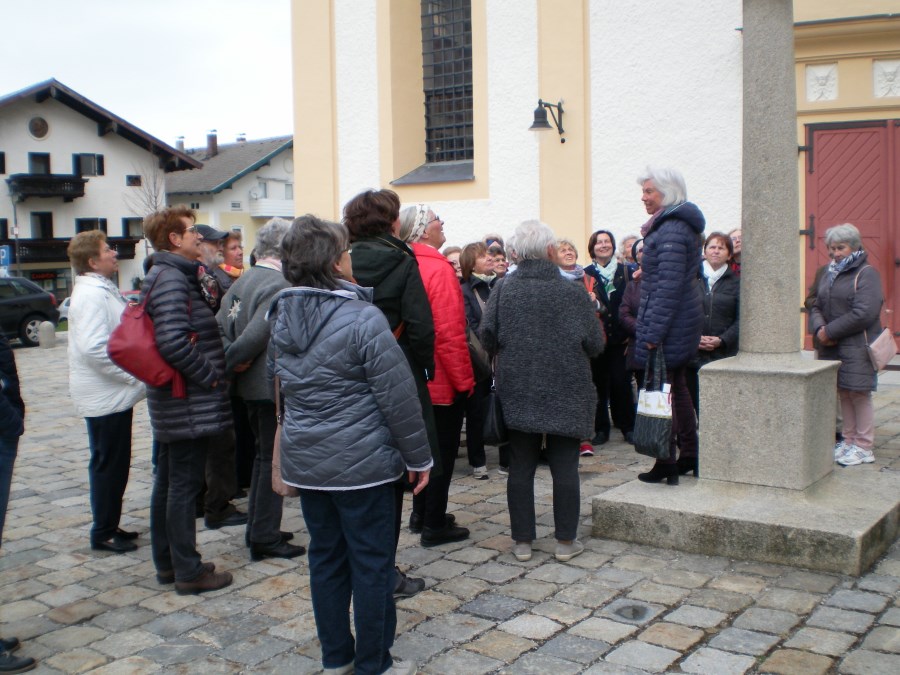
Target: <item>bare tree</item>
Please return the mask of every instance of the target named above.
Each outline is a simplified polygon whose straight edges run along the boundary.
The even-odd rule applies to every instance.
[[[140,178],[140,185],[129,188],[123,195],[123,199],[130,212],[137,216],[143,217],[165,208],[165,173],[156,161],[150,160],[141,167],[132,164],[136,176]]]

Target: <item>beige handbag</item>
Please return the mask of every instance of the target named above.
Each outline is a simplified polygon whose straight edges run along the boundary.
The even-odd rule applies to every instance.
[[[280,447],[281,443],[282,423],[280,388],[280,379],[276,375],[275,380],[275,400],[277,424],[273,447],[271,480],[273,492],[283,497],[295,497],[299,495],[299,491],[296,487],[286,484],[282,478],[281,467]]]
[[[891,330],[889,328],[885,328],[874,342],[868,345],[868,337],[866,333],[867,348],[868,354],[872,364],[876,372],[880,372],[884,370],[893,357],[897,354],[897,345]]]

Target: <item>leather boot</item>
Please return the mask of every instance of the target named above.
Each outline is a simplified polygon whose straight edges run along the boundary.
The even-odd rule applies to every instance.
[[[678,472],[681,475],[685,475],[693,472],[694,477],[699,477],[698,459],[696,456],[692,457],[685,457],[683,456],[678,458],[677,462]]]
[[[638,474],[638,479],[643,482],[650,483],[659,483],[666,479],[667,485],[679,485],[679,479],[678,468],[677,464],[665,464],[657,461],[649,472]]]

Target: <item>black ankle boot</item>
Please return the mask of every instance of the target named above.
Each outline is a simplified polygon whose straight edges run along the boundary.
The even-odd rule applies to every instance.
[[[664,464],[657,461],[649,472],[638,474],[638,479],[643,482],[652,483],[659,483],[666,479],[667,485],[679,485],[679,477],[677,464]]]
[[[694,477],[699,477],[698,458],[696,457],[679,457],[677,461],[678,473],[681,475],[685,475],[693,472]]]

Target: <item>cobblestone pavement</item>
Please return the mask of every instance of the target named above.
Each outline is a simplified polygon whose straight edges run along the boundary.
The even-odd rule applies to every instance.
[[[548,469],[539,467],[536,488],[539,539],[533,560],[521,564],[511,555],[504,478],[496,473],[496,452],[489,454],[490,480],[479,481],[467,475],[465,458],[459,459],[449,507],[473,533],[469,541],[424,550],[407,530],[401,537],[398,564],[428,581],[426,591],[397,603],[399,624],[393,655],[417,661],[422,673],[713,673],[900,673],[900,543],[861,578],[690,554],[590,537],[590,499],[598,493],[632,479],[649,464],[616,436],[595,457],[581,460],[583,517],[580,535],[588,550],[565,565],[552,557],[552,508]],[[252,672],[311,673],[320,670],[306,559],[250,561],[241,527],[207,531],[198,520],[198,540],[203,556],[234,575],[232,587],[201,596],[180,596],[156,583],[149,550],[150,434],[145,404],[136,408],[134,458],[122,525],[142,533],[139,550],[129,555],[96,554],[89,549],[88,454],[84,421],[73,414],[67,393],[65,337],[54,349],[15,349],[28,409],[27,432],[20,445],[0,564],[0,634],[24,639],[22,654],[39,659],[38,673]],[[900,377],[889,374],[876,397],[878,433],[875,464],[842,470],[865,471],[900,470]],[[285,503],[284,529],[295,531],[300,544],[307,541],[297,499]]]

